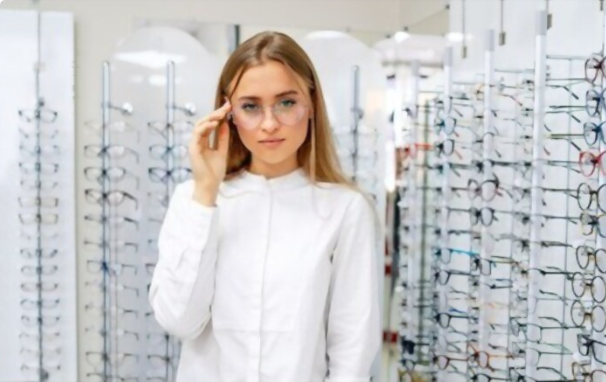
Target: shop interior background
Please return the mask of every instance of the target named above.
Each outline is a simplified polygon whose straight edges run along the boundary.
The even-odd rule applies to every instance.
[[[580,152],[603,152],[606,140],[587,143],[585,123],[604,121],[603,75],[590,84],[586,77],[586,59],[604,56],[605,6],[601,0],[198,0],[62,0],[5,0],[0,2],[0,145],[0,254],[0,382],[49,381],[174,381],[179,343],[162,335],[149,313],[147,286],[154,262],[154,239],[173,184],[187,177],[187,159],[171,148],[184,142],[189,125],[212,109],[214,85],[222,64],[238,43],[268,28],[290,34],[308,50],[322,79],[343,166],[374,197],[387,229],[386,244],[378,243],[383,290],[384,346],[375,381],[426,380],[454,381],[479,380],[592,380],[606,381],[604,277],[598,265],[577,264],[579,248],[604,249],[602,214],[606,199],[600,192],[589,209],[579,205],[579,186],[584,183],[594,191],[604,184],[606,172],[581,175]],[[439,166],[487,159],[509,163],[475,176],[468,166],[457,173],[436,171]],[[500,180],[494,198],[468,192],[470,179],[490,185],[494,174]],[[495,224],[470,224],[471,209],[494,208]],[[598,113],[588,117],[587,90],[597,90]],[[494,264],[490,275],[472,273],[475,261]],[[527,183],[518,183],[521,160],[531,163]],[[518,218],[541,215],[545,224],[518,225]],[[165,134],[161,128],[168,123],[182,126],[185,134]],[[444,131],[447,118],[456,118],[454,133]],[[446,283],[437,282],[440,271],[452,274]],[[545,35],[540,35],[541,19],[549,20]],[[470,231],[469,236],[448,234],[454,230]],[[435,253],[451,252],[449,263]],[[48,306],[37,307],[35,301],[42,297]],[[109,188],[124,192],[108,197]],[[507,196],[525,190],[520,199]],[[104,220],[106,214],[123,217]],[[105,270],[102,258],[113,266]]]

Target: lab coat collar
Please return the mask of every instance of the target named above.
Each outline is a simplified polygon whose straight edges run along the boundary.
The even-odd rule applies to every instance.
[[[289,190],[299,188],[311,183],[305,172],[300,166],[299,168],[285,175],[279,177],[268,179],[265,176],[254,174],[246,170],[242,170],[236,177],[228,181],[226,185],[241,190],[264,191],[273,190],[271,191]]]

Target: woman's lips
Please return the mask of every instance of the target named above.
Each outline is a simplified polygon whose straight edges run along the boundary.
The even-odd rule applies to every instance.
[[[270,140],[265,140],[259,142],[268,148],[274,148],[279,146],[285,139],[268,139]]]

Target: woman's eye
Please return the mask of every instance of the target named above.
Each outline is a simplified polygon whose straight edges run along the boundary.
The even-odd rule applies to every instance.
[[[282,100],[279,104],[280,107],[286,108],[294,106],[296,103],[296,101],[288,99],[284,100]]]
[[[242,110],[247,111],[255,111],[259,108],[258,107],[257,105],[248,103],[249,104],[244,104],[241,106]]]

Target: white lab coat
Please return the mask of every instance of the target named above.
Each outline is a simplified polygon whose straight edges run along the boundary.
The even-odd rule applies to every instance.
[[[149,299],[157,321],[166,331],[183,340],[183,344],[177,377],[177,382],[367,382],[371,380],[371,367],[380,350],[381,341],[375,223],[371,205],[361,194],[342,185],[319,183],[314,186],[300,168],[287,175],[270,179],[244,171],[235,178],[222,183],[216,207],[206,207],[192,200],[194,181],[188,181],[176,187],[159,236],[159,258],[151,284]]]

